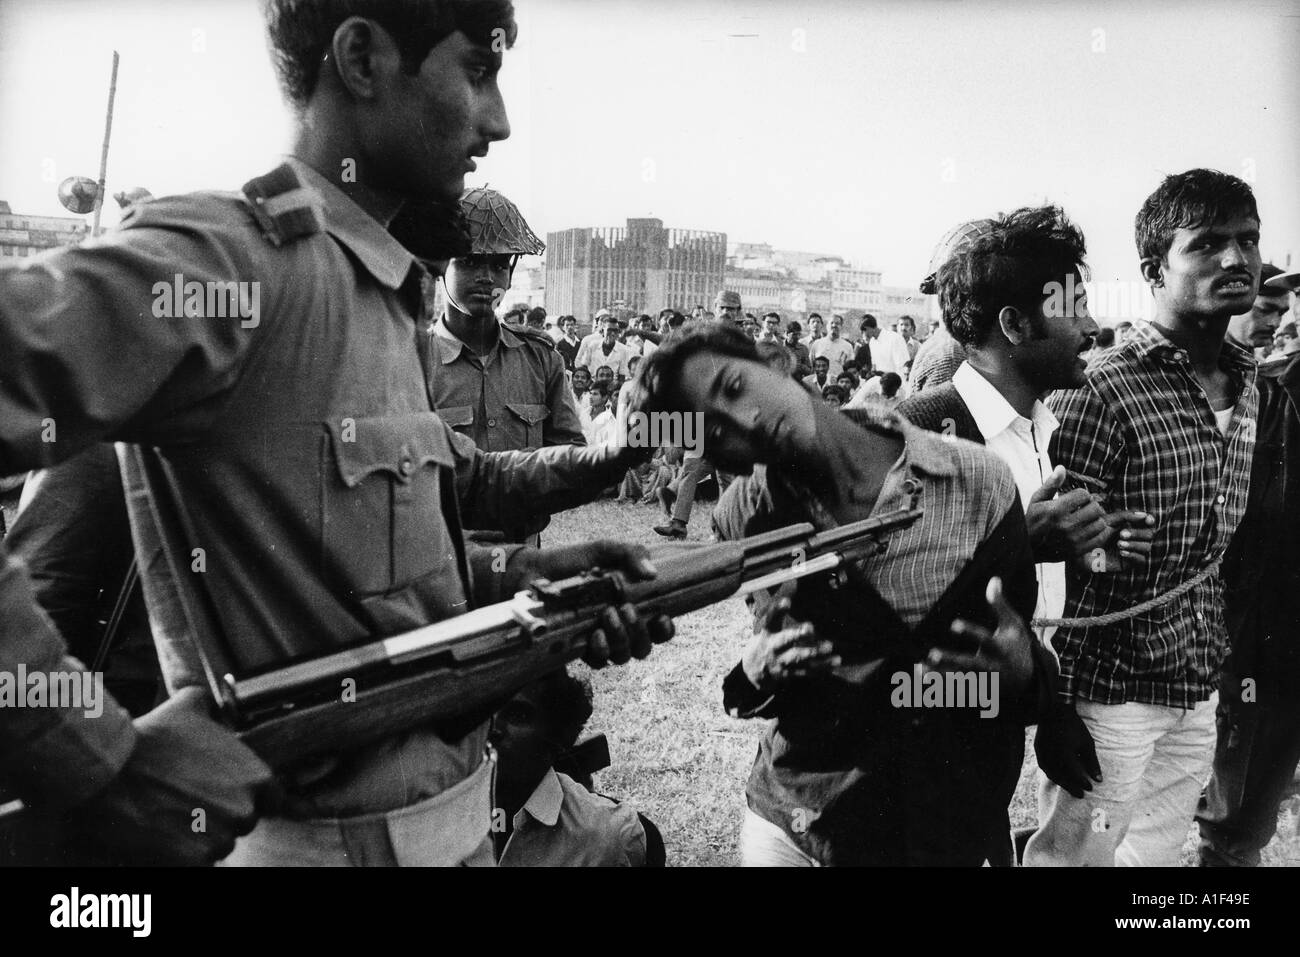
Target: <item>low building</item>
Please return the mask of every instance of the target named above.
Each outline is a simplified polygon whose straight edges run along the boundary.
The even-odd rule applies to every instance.
[[[79,244],[89,235],[89,226],[83,218],[68,216],[43,216],[14,213],[7,202],[0,200],[0,257],[29,257],[50,249]]]

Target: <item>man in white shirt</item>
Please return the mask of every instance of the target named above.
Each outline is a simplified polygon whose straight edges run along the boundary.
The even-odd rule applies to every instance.
[[[613,369],[616,381],[624,381],[631,377],[628,362],[633,353],[627,346],[617,341],[618,325],[617,320],[611,315],[606,314],[599,322],[598,338],[593,341],[592,336],[585,337],[580,347],[575,362],[575,368],[585,366],[593,371],[603,365]]]
[[[817,340],[810,345],[810,352],[813,359],[826,358],[829,364],[828,375],[832,381],[837,378],[843,368],[844,363],[854,357],[854,345],[842,336],[843,317],[834,314],[829,322],[829,334],[825,337]]]
[[[581,351],[585,347],[593,347],[603,341],[603,336],[601,330],[601,326],[604,319],[613,315],[609,309],[600,309],[592,318],[592,331],[586,335],[582,337],[578,344],[578,350]]]
[[[1065,490],[1065,470],[1054,467],[1047,448],[1059,424],[1042,400],[1052,390],[1077,388],[1085,385],[1083,355],[1091,349],[1099,328],[1089,315],[1082,283],[1085,246],[1083,235],[1057,207],[1019,209],[994,221],[988,235],[954,256],[938,271],[938,289],[948,328],[968,353],[950,382],[911,396],[897,410],[921,427],[984,444],[1010,467],[1020,493],[1036,561],[1039,590],[1035,619],[1061,618],[1065,605],[1065,561],[1088,561],[1090,556],[1119,542],[1119,561],[1144,562],[1152,539],[1154,519],[1137,511],[1107,514],[1084,489]],[[1070,706],[1063,703],[1057,721],[1043,722],[1036,745],[1041,768],[1052,780],[1081,797],[1101,775],[1092,740]],[[1049,648],[1054,626],[1036,629]],[[1078,290],[1073,300],[1058,295],[1064,289]]]
[[[607,384],[598,381],[594,383],[588,393],[587,415],[583,421],[584,434],[588,444],[594,446],[603,445],[616,439],[617,433],[617,421],[615,413],[611,409],[611,395]]]
[[[903,337],[892,330],[880,328],[875,317],[868,315],[863,318],[861,328],[864,342],[869,340],[873,367],[878,372],[894,372],[902,376],[906,375],[911,358],[911,354]]]

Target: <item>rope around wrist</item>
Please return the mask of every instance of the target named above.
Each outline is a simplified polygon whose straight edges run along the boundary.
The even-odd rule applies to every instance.
[[[1221,555],[1190,579],[1159,595],[1125,610],[1100,615],[1075,618],[1045,619],[1034,618],[1030,624],[1032,628],[1051,627],[1088,627],[1109,625],[1133,618],[1154,609],[1170,603],[1205,581],[1219,569],[1222,559]]]

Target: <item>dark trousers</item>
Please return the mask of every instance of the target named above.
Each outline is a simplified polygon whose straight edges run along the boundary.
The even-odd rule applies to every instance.
[[[1212,777],[1201,799],[1196,816],[1200,832],[1200,862],[1202,866],[1258,866],[1262,849],[1274,836],[1281,803],[1294,788],[1294,775],[1300,759],[1300,700],[1293,698],[1243,703],[1240,678],[1225,672],[1221,686],[1217,716],[1218,736]]]

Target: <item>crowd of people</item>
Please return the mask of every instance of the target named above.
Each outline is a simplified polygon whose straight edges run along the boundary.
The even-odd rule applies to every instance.
[[[18,517],[0,549],[0,673],[105,674],[111,696],[97,715],[64,704],[0,710],[0,777],[27,806],[26,841],[115,863],[661,865],[673,840],[631,807],[593,792],[591,773],[608,762],[599,738],[580,740],[593,708],[589,684],[560,668],[452,719],[418,723],[378,741],[274,768],[212,714],[214,661],[251,675],[439,622],[598,566],[639,582],[659,574],[646,549],[614,540],[541,548],[549,517],[606,496],[662,505],[661,537],[683,540],[701,483],[716,482],[712,535],[727,542],[806,522],[818,531],[915,506],[921,515],[874,553],[750,597],[753,628],[717,693],[729,715],[767,721],[746,788],[740,854],[745,865],[1174,865],[1196,821],[1203,865],[1257,865],[1300,762],[1300,361],[1295,358],[1296,274],[1262,261],[1260,209],[1245,181],[1204,168],[1165,177],[1135,213],[1136,262],[1155,302],[1151,319],[1103,331],[1088,312],[1086,238],[1059,206],[1025,207],[956,226],[939,244],[920,292],[937,295],[942,317],[921,340],[912,316],[886,326],[865,314],[850,339],[842,316],[749,315],[734,290],[686,311],[595,315],[585,338],[575,317],[499,305],[520,257],[543,249],[518,208],[497,190],[464,188],[465,160],[510,134],[495,73],[516,30],[509,0],[447,5],[447,17],[411,22],[418,4],[296,3],[268,0],[268,26],[282,85],[300,120],[291,157],[241,191],[140,200],[108,236],[0,270],[0,476],[26,476]],[[151,318],[153,285],[178,273],[196,282],[257,282],[267,290],[259,323]],[[674,622],[616,600],[590,622],[587,665],[626,664],[673,637]],[[629,446],[622,431],[632,413],[698,416],[703,441],[653,449]],[[1008,812],[1033,726],[1039,793],[1038,826],[1012,834]],[[355,155],[363,183],[335,175]]]

